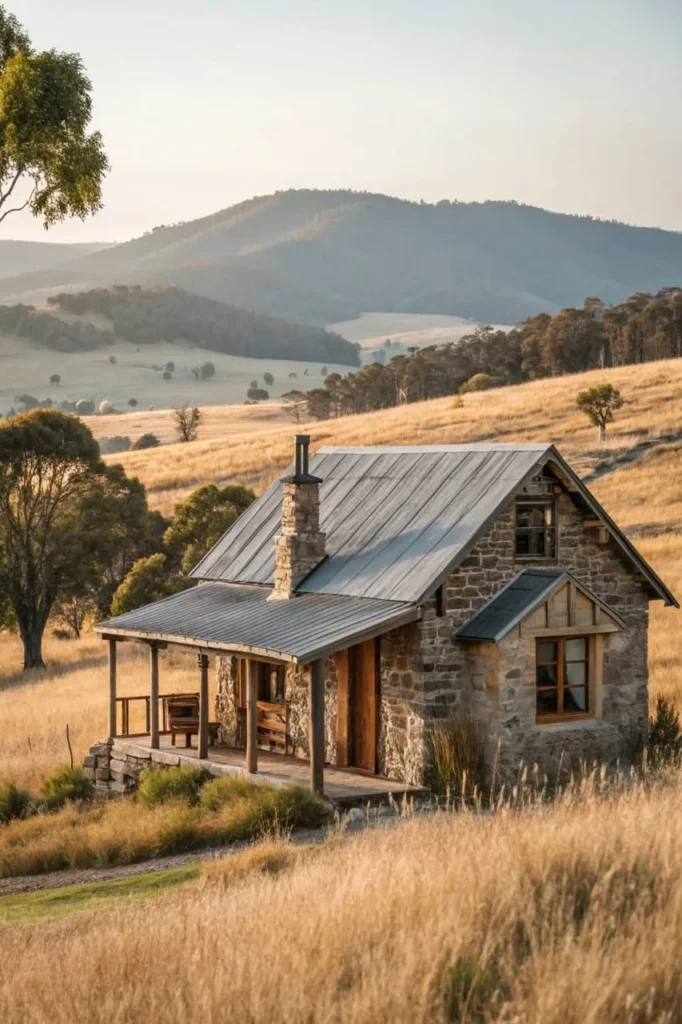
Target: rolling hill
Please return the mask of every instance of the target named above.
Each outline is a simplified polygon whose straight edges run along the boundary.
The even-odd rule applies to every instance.
[[[0,280],[0,301],[35,301],[54,291],[122,283],[175,286],[264,313],[307,323],[340,322],[369,311],[455,315],[488,322],[511,323],[540,311],[552,312],[594,295],[611,304],[638,290],[652,291],[682,281],[682,234],[560,214],[509,202],[419,204],[377,194],[336,191],[295,190],[255,198],[199,220],[160,227],[139,238],[79,258],[56,268]]]
[[[107,247],[107,243],[95,243],[67,244],[35,242],[16,240],[1,240],[0,245],[0,278],[13,277],[17,275],[51,269],[96,252]]]

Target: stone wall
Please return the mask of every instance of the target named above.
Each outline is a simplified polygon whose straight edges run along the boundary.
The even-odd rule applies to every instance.
[[[558,766],[575,766],[578,760],[627,761],[646,736],[648,710],[647,667],[648,594],[645,586],[629,567],[614,540],[600,545],[596,530],[585,530],[583,514],[564,491],[558,497],[558,562],[623,618],[628,630],[604,637],[603,706],[600,720],[535,725],[535,641],[513,633],[498,645],[451,641],[452,631],[464,623],[524,567],[524,561],[514,559],[514,504],[504,511],[447,582],[445,615],[438,618],[434,599],[427,605],[422,626],[424,669],[424,712],[427,725],[453,713],[471,717],[480,730],[489,777],[495,764],[501,778],[512,781],[521,762],[555,775]]]

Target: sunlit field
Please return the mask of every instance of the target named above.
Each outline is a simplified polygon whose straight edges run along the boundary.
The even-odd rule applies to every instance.
[[[119,901],[117,909],[48,922],[0,928],[0,957],[13,968],[0,973],[0,1013],[6,1022],[47,1021],[58,1023],[154,1020],[164,1024],[331,1022],[342,1024],[429,1024],[496,1021],[529,1024],[639,1024],[679,1020],[682,990],[678,953],[682,939],[682,790],[679,785],[630,788],[616,797],[599,796],[589,781],[561,803],[493,816],[441,815],[330,842],[313,856],[258,856],[254,849],[238,870],[209,871],[203,883],[146,903]]]
[[[206,440],[115,457],[147,484],[151,503],[168,513],[193,487],[209,480],[237,480],[261,489],[282,471],[290,459],[295,429],[310,429],[314,448],[322,444],[371,444],[448,443],[470,441],[554,441],[584,475],[643,439],[682,431],[682,361],[668,361],[610,371],[558,378],[466,396],[462,404],[451,398],[302,426],[263,419],[257,431],[258,416],[282,416],[282,411],[267,407],[215,407],[206,411]],[[45,656],[49,668],[25,681],[20,672],[20,646],[17,638],[0,635],[0,778],[10,777],[34,789],[43,775],[69,756],[64,732],[68,723],[77,760],[106,729],[107,685],[105,645],[93,635],[79,641],[58,641],[47,636]],[[593,485],[594,492],[677,594],[682,594],[682,445],[654,449],[642,459],[600,478]],[[651,605],[650,661],[652,702],[660,692],[673,698],[682,709],[682,613],[656,602]],[[574,405],[576,391],[605,378],[620,387],[626,402],[603,445],[597,443],[594,429]],[[197,689],[199,679],[194,656],[168,650],[161,655],[161,688],[167,692]],[[146,653],[132,645],[121,645],[120,693],[145,694],[149,688]],[[126,433],[126,416],[118,416],[116,433]]]
[[[262,490],[291,460],[293,434],[300,430],[311,434],[313,449],[321,445],[424,444],[499,441],[556,442],[582,473],[588,473],[601,461],[621,453],[645,438],[682,431],[682,366],[679,359],[611,370],[547,379],[518,386],[402,406],[362,415],[298,424],[287,419],[281,407],[267,403],[254,407],[212,407],[206,410],[206,425],[191,447],[177,445],[107,457],[108,461],[121,462],[129,473],[138,475],[148,487],[151,504],[166,514],[196,486],[211,479],[222,483],[237,481]],[[606,379],[621,388],[625,401],[604,445],[597,444],[595,429],[575,406],[576,392]],[[140,414],[124,414],[106,426],[106,433],[135,435]],[[157,429],[167,438],[173,437],[170,412],[147,415],[158,418]],[[99,417],[92,420],[100,431]]]

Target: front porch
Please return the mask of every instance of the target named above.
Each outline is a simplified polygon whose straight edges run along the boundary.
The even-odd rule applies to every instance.
[[[279,753],[273,753],[258,749],[258,772],[252,773],[247,770],[244,750],[218,745],[208,747],[206,757],[200,757],[196,747],[173,746],[170,734],[160,734],[158,747],[151,746],[151,736],[120,737],[113,740],[111,756],[117,760],[128,758],[168,766],[201,766],[214,775],[242,775],[257,783],[284,786],[297,785],[310,786],[310,764],[308,760]],[[425,795],[425,790],[375,775],[345,770],[326,765],[324,771],[324,796],[332,803],[340,807],[361,806],[368,803],[384,802],[391,798],[399,800],[405,795],[413,798]]]

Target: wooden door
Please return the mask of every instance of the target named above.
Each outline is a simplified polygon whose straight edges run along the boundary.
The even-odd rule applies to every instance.
[[[337,764],[341,767],[354,767],[372,772],[377,772],[377,742],[379,719],[379,641],[373,639],[341,652],[336,656],[338,689],[337,698]]]

